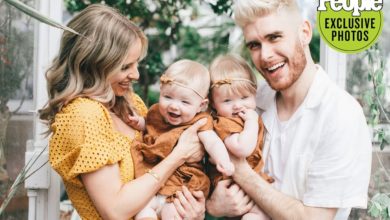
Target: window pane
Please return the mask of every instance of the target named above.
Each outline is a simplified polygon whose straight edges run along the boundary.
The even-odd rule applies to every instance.
[[[0,159],[0,187],[1,203],[16,177],[24,165],[24,156],[26,148],[26,141],[32,138],[33,134],[33,119],[32,114],[28,112],[33,109],[33,57],[34,29],[33,20],[6,3],[3,0],[0,4],[0,150],[1,154]],[[1,215],[1,219],[27,219],[28,201],[23,184],[21,184],[14,197],[9,204],[5,212]],[[23,0],[23,2],[31,6],[35,5],[33,0]]]

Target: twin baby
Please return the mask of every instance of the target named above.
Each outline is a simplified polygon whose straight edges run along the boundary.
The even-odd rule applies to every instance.
[[[241,57],[233,55],[224,55],[216,58],[210,66],[209,70],[201,64],[190,60],[180,60],[170,65],[160,79],[160,94],[159,103],[152,106],[145,118],[134,116],[129,117],[131,127],[145,132],[144,143],[138,145],[134,148],[142,158],[135,158],[136,177],[140,176],[155,166],[170,153],[184,130],[200,119],[206,118],[207,122],[197,133],[209,156],[209,160],[213,165],[206,176],[202,161],[195,163],[186,163],[177,169],[147,206],[136,215],[135,219],[159,219],[166,220],[175,219],[179,216],[173,203],[174,196],[177,191],[181,191],[184,184],[191,191],[201,190],[207,198],[210,188],[210,179],[212,187],[216,185],[219,180],[226,179],[234,173],[234,166],[230,160],[228,152],[239,158],[246,158],[253,169],[269,181],[273,180],[260,172],[263,164],[261,151],[264,127],[260,118],[255,110],[256,106],[255,99],[257,86],[256,79],[250,67]],[[266,219],[267,217],[256,205],[250,212],[244,215],[242,219]],[[209,97],[213,116],[208,111]]]

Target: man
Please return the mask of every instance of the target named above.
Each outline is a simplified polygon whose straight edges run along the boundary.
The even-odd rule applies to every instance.
[[[267,132],[263,153],[265,164],[264,171],[276,180],[271,186],[249,167],[244,159],[233,158],[236,170],[232,178],[238,185],[229,186],[229,181],[221,182],[207,202],[207,210],[213,216],[235,216],[245,213],[252,205],[241,189],[265,212],[273,219],[347,219],[352,207],[366,208],[367,202],[367,194],[371,165],[371,143],[368,128],[361,107],[349,94],[335,85],[320,66],[314,64],[309,48],[313,30],[309,22],[302,19],[295,0],[240,0],[235,2],[234,13],[236,22],[243,30],[246,46],[250,52],[252,60],[256,68],[266,80],[268,85],[261,87],[258,92],[257,105],[262,112],[262,116]]]

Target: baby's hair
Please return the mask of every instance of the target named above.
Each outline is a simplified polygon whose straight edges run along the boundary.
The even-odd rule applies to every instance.
[[[182,59],[171,64],[168,68],[164,73],[162,77],[167,78],[185,86],[190,88],[200,95],[203,99],[207,97],[210,85],[210,75],[208,69],[203,65],[197,62],[185,59]]]
[[[237,25],[241,27],[245,27],[249,23],[253,22],[257,17],[261,17],[269,14],[270,13],[275,12],[281,9],[287,9],[291,12],[298,12],[299,14],[299,9],[296,0],[235,0],[233,9],[234,13],[234,19]]]
[[[219,56],[213,60],[209,68],[212,88],[211,89],[211,93],[216,89],[218,89],[229,94],[242,94],[240,95],[256,94],[257,86],[257,79],[248,63],[241,57],[237,55],[233,54],[228,54]]]

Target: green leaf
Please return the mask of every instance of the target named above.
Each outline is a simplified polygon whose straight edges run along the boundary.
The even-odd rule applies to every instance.
[[[382,83],[383,79],[383,73],[384,73],[383,69],[379,68],[381,69],[377,69],[375,72],[376,79],[376,83]]]
[[[369,92],[364,93],[363,98],[363,99],[367,105],[371,105],[373,102],[372,97],[372,93],[371,91]]]
[[[380,212],[382,211],[382,206],[377,202],[375,202],[373,203],[376,209]]]
[[[373,62],[373,57],[372,53],[369,53],[368,56],[368,60],[369,64],[372,64]]]
[[[372,198],[369,204],[369,207],[368,214],[374,217],[381,217],[384,219],[389,219],[390,215],[389,216],[390,199],[389,195],[384,193],[378,193]]]
[[[373,116],[377,116],[379,114],[378,109],[378,107],[376,103],[372,103],[370,106],[370,112],[371,112]]]
[[[374,202],[372,202],[369,207],[368,214],[373,217],[379,217],[380,213],[380,211],[375,204],[378,204]]]
[[[383,209],[386,205],[386,208],[389,204],[390,206],[390,199],[388,195],[383,193],[381,195],[380,193],[377,199],[377,200],[381,205]]]
[[[390,218],[390,205],[388,206],[387,207],[387,216],[385,217]]]
[[[385,141],[383,140],[381,140],[380,143],[380,150],[383,150],[386,145]]]
[[[384,139],[384,134],[385,136],[383,128],[382,128],[378,130],[378,137],[380,140]]]
[[[63,29],[63,30],[71,32],[78,35],[82,36],[82,35],[74,30],[55,21],[43,15],[36,10],[26,5],[22,2],[17,0],[6,0],[4,1],[13,6],[24,13],[44,23],[57,28]]]
[[[380,86],[376,87],[376,92],[378,97],[382,97],[383,96],[385,91],[385,87],[382,85],[378,85]]]

